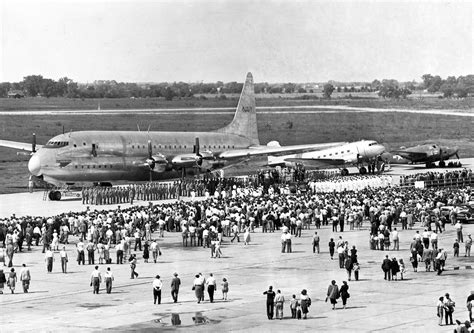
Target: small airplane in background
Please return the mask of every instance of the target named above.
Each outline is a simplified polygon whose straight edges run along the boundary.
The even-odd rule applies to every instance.
[[[258,134],[253,79],[252,74],[248,72],[232,122],[223,128],[207,132],[178,132],[80,131],[61,134],[52,138],[43,146],[37,145],[34,135],[32,144],[4,140],[0,140],[0,145],[32,153],[27,167],[33,179],[60,187],[76,184],[99,183],[110,186],[112,181],[138,181],[174,179],[197,173],[221,169],[226,166],[249,160],[255,156],[262,156],[298,153],[318,150],[341,145],[340,142],[317,144],[308,144],[288,146],[272,145],[260,145]],[[56,189],[49,192],[49,199],[54,200],[61,200],[61,192]]]
[[[385,147],[373,140],[362,140],[354,142],[342,144],[342,145],[319,150],[277,157],[273,156],[268,156],[268,164],[271,166],[281,165],[288,166],[292,166],[296,164],[300,164],[317,168],[342,167],[340,174],[344,176],[349,174],[346,165],[354,165],[358,167],[360,174],[365,174],[369,171],[375,171],[375,169],[382,169],[383,167],[380,162],[379,158],[385,151]],[[367,166],[367,169],[364,165],[364,162]]]
[[[404,148],[398,150],[394,150],[382,155],[382,159],[383,159],[390,163],[397,164],[409,164],[424,163],[427,168],[435,167],[435,162],[439,161],[438,166],[441,167],[445,167],[446,165],[445,161],[449,159],[450,157],[455,156],[459,159],[458,153],[459,149],[458,147],[454,147],[450,148],[445,146],[441,146],[437,144],[425,144],[412,147]]]

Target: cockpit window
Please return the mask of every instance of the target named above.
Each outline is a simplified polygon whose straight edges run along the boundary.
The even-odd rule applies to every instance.
[[[69,142],[67,141],[51,141],[51,140],[43,147],[48,148],[59,148],[64,147],[69,145]]]

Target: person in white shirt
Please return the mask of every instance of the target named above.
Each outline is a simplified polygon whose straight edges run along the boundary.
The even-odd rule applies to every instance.
[[[104,275],[105,280],[106,284],[106,291],[109,295],[111,293],[112,287],[112,282],[114,279],[113,273],[111,271],[110,267],[108,267],[107,270]]]
[[[432,249],[437,250],[438,248],[438,235],[436,231],[433,231],[430,236],[431,243],[432,247]]]
[[[52,252],[50,247],[48,247],[46,251],[45,258],[46,263],[47,261],[47,269],[48,273],[51,273],[53,268],[53,264],[54,258],[53,252]]]
[[[214,293],[217,288],[216,281],[216,279],[214,278],[212,273],[210,273],[210,275],[206,282],[210,301],[212,303],[214,299]]]
[[[31,279],[31,275],[29,270],[30,269],[26,267],[26,264],[23,264],[22,270],[20,272],[20,281],[22,281],[22,284],[24,293],[28,293],[29,288]]]
[[[90,284],[93,288],[93,294],[98,294],[99,292],[99,287],[102,280],[102,278],[101,274],[99,270],[99,266],[95,266],[95,268],[93,272],[91,274],[91,282]]]
[[[67,273],[67,268],[68,256],[66,250],[67,249],[63,246],[62,250],[60,252],[60,256],[62,271],[63,273]]]
[[[398,251],[399,249],[399,233],[395,227],[391,234],[392,235],[393,249]]]
[[[158,299],[158,304],[161,304],[161,290],[163,285],[159,275],[156,275],[156,276],[152,284],[153,286],[153,292],[154,300],[154,304],[156,304]]]

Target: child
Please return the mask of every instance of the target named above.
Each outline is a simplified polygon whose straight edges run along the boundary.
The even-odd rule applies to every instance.
[[[292,295],[292,299],[290,301],[290,307],[292,315],[292,318],[296,319],[297,316],[296,315],[298,304],[298,302],[296,298],[296,295]]]
[[[355,263],[354,266],[354,276],[356,281],[360,280],[359,279],[359,275],[360,267],[359,263]]]
[[[453,245],[454,253],[454,257],[457,257],[455,256],[459,257],[459,243],[457,239],[456,239]]]
[[[222,281],[221,286],[223,297],[222,299],[225,300],[227,300],[227,294],[229,289],[228,287],[228,283],[226,278],[223,278],[223,283]]]
[[[403,275],[405,272],[405,265],[403,259],[399,259],[399,266],[400,270],[401,280],[403,280]]]

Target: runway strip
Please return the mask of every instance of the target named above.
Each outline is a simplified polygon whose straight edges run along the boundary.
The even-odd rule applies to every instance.
[[[370,112],[377,113],[383,112],[406,113],[446,115],[465,117],[474,117],[474,109],[466,110],[457,110],[451,109],[445,110],[429,109],[425,110],[382,108],[355,107],[336,105],[332,106],[330,105],[326,106],[318,105],[316,106],[280,106],[258,107],[257,108],[259,114],[283,114],[288,113],[288,110],[292,110],[291,113],[298,114],[308,114],[331,113],[351,112],[364,113]],[[106,110],[42,110],[20,111],[0,111],[0,115],[54,115],[65,114],[78,115],[82,114],[86,115],[91,114],[98,115],[137,114],[153,114],[157,113],[162,114],[194,114],[198,115],[209,114],[228,114],[236,109],[232,107],[224,107],[220,108],[179,108],[149,109],[128,109]]]

